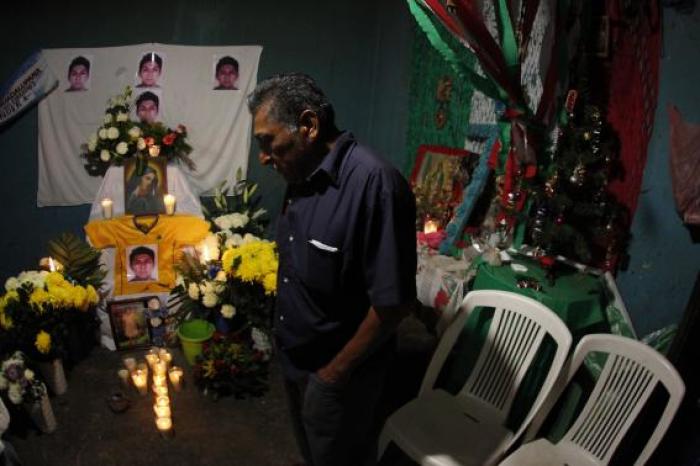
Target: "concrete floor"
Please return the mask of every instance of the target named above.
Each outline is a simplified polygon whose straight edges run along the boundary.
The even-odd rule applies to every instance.
[[[87,358],[67,373],[69,387],[66,395],[51,398],[59,428],[52,434],[41,434],[33,429],[13,429],[14,433],[7,438],[26,466],[63,465],[109,466],[114,465],[189,465],[286,466],[300,460],[290,426],[280,372],[274,362],[271,369],[269,393],[261,397],[245,399],[222,398],[217,401],[203,395],[194,385],[180,350],[174,350],[175,363],[186,368],[185,386],[181,392],[170,391],[175,435],[169,439],[161,438],[155,427],[152,395],[140,396],[132,389],[123,390],[116,372],[122,367],[122,358],[131,353],[113,352],[97,347]],[[400,345],[401,351],[390,379],[380,411],[386,414],[416,394],[430,352],[421,349],[430,348],[430,339],[412,336],[415,332],[413,327]],[[131,406],[125,413],[115,414],[108,407],[106,399],[116,391],[126,392],[131,401]],[[413,464],[398,452],[389,450],[382,466],[396,466]],[[132,352],[142,360],[145,351]]]

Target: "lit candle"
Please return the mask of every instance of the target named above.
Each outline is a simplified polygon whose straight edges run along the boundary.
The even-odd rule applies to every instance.
[[[165,406],[169,407],[170,405],[170,401],[168,397],[166,396],[157,396],[156,399],[155,405],[160,407]]]
[[[145,357],[147,362],[149,366],[153,369],[154,365],[159,361],[159,357],[156,351],[155,353],[152,349]]]
[[[166,385],[158,386],[154,385],[153,388],[154,395],[157,397],[167,397],[168,395],[168,389]]]
[[[170,194],[165,194],[163,197],[166,213],[168,215],[173,215],[175,210],[175,203],[176,199],[174,195]]]
[[[181,386],[183,374],[183,370],[180,367],[174,366],[169,370],[169,379],[175,390],[178,391],[181,389]]]
[[[155,375],[166,375],[167,371],[167,363],[162,360],[158,360],[153,366],[153,370]]]
[[[55,272],[56,270],[56,266],[54,261],[52,257],[49,257],[49,271],[51,272]]]
[[[425,221],[424,226],[424,233],[426,234],[433,233],[437,232],[439,225],[437,221],[435,220],[430,219]]]
[[[135,386],[138,390],[141,395],[145,395],[147,392],[147,375],[140,369],[136,369],[132,374],[132,380]]]
[[[202,255],[202,259],[205,264],[210,261],[209,253],[207,244],[203,246]]]
[[[131,357],[123,358],[123,362],[125,367],[129,372],[133,372],[136,368],[136,362],[135,358]]]
[[[153,379],[153,383],[154,387],[163,386],[167,385],[166,384],[166,376],[164,375],[154,374]]]
[[[172,356],[167,349],[163,348],[161,348],[159,352],[159,358],[166,363],[166,366],[169,365],[172,360]]]
[[[122,384],[124,387],[128,387],[130,374],[129,370],[125,369],[121,369],[117,371],[118,375],[121,380]]]
[[[112,218],[113,210],[113,201],[109,198],[105,198],[103,199],[102,199],[101,203],[103,218],[108,219]]]
[[[171,418],[171,410],[169,406],[160,406],[154,405],[153,409],[155,414],[157,418]]]
[[[168,437],[172,435],[172,419],[169,417],[156,417],[156,425],[159,431],[164,437]]]

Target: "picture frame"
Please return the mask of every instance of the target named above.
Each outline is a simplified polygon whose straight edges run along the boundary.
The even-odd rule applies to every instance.
[[[139,298],[115,301],[108,302],[107,307],[111,327],[115,345],[118,350],[129,350],[149,347],[151,344],[151,330],[149,322],[148,302],[153,296]]]
[[[163,196],[168,193],[167,184],[167,161],[165,157],[150,157],[144,161],[136,157],[125,159],[124,168],[124,199],[125,213],[129,215],[158,215],[166,213]]]

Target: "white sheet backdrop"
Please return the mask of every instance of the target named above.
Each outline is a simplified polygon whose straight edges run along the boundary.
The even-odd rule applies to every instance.
[[[183,167],[196,194],[203,193],[213,188],[224,179],[232,180],[239,166],[246,172],[250,144],[252,119],[245,105],[245,98],[255,87],[262,46],[178,46],[153,43],[128,46],[84,49],[50,49],[42,51],[49,65],[60,80],[58,88],[39,103],[39,139],[38,144],[39,172],[37,206],[58,206],[75,205],[93,202],[103,178],[89,176],[83,166],[85,160],[80,157],[81,147],[100,124],[109,98],[122,92],[127,85],[134,85],[139,60],[144,53],[155,52],[163,58],[163,67],[160,79],[160,121],[173,128],[182,123],[188,128],[188,140],[193,148],[191,156],[197,165],[197,171],[190,173]],[[215,91],[214,71],[215,59],[228,54],[239,61],[238,91]],[[79,54],[91,59],[90,90],[82,92],[64,92],[68,86],[67,73],[69,62]],[[139,89],[134,89],[134,96],[138,95]]]

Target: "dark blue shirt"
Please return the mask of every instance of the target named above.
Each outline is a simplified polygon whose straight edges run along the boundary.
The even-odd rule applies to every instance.
[[[351,133],[341,133],[333,148],[310,177],[302,184],[288,186],[284,206],[277,225],[277,239],[280,257],[277,302],[274,326],[278,346],[284,352],[281,362],[289,375],[290,370],[314,371],[328,363],[355,333],[370,307],[391,307],[413,301],[416,295],[415,200],[406,181],[398,171],[366,147],[357,143]]]

